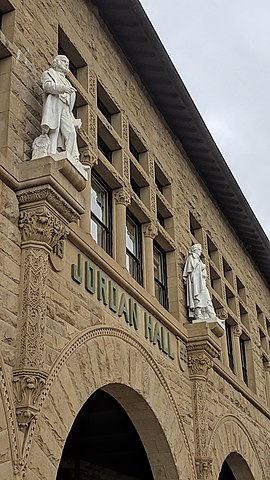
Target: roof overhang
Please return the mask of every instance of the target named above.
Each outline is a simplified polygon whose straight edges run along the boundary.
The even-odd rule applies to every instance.
[[[97,6],[100,15],[136,72],[172,131],[180,141],[190,160],[220,208],[260,271],[265,280],[270,284],[270,245],[268,239],[219,150],[179,75],[144,10],[138,0],[91,0]]]

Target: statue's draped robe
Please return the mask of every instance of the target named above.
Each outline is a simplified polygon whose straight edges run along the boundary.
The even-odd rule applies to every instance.
[[[183,274],[183,278],[186,284],[187,304],[190,310],[194,310],[196,308],[204,308],[208,307],[212,305],[212,303],[209,292],[206,286],[206,268],[205,264],[201,261],[199,257],[195,256],[191,253],[188,257],[184,269]]]

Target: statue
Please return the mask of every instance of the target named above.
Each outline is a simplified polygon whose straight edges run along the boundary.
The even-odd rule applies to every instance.
[[[66,77],[69,67],[69,61],[67,57],[63,55],[57,55],[52,62],[52,67],[43,72],[41,79],[44,93],[41,126],[42,134],[34,140],[32,159],[54,154],[60,151],[67,151],[75,161],[79,161],[79,153],[77,143],[77,135],[76,131],[81,125],[81,120],[75,118],[72,112],[75,102],[77,92]]]
[[[206,281],[207,275],[206,266],[201,259],[202,248],[201,244],[194,244],[191,249],[188,256],[184,267],[183,276],[183,280],[186,285],[187,305],[190,318],[194,318],[196,320],[204,320],[216,318],[216,315],[208,289],[206,285]]]

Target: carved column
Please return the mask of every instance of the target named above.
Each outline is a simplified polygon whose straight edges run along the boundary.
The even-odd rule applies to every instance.
[[[235,362],[235,366],[236,372],[235,372],[238,377],[239,378],[243,380],[243,375],[242,364],[240,347],[240,343],[239,339],[242,334],[242,329],[240,325],[236,325],[232,327],[233,338],[232,336],[233,346],[233,350]]]
[[[145,288],[150,294],[154,296],[155,294],[154,271],[153,245],[153,239],[157,236],[158,230],[156,226],[151,222],[143,225],[144,243],[145,254],[144,255],[144,261],[145,283]]]
[[[38,399],[46,381],[46,373],[44,369],[44,358],[46,315],[46,296],[49,256],[55,246],[68,235],[67,223],[78,219],[78,213],[49,185],[42,185],[16,192],[20,206],[19,227],[21,231],[21,247],[22,251],[21,260],[20,302],[19,323],[20,327],[17,358],[13,381],[18,423],[21,430],[25,430],[38,412]]]
[[[81,157],[81,161],[83,165],[89,169],[88,175],[88,179],[86,187],[84,193],[85,204],[87,207],[85,213],[81,216],[80,221],[81,226],[85,232],[90,233],[91,231],[91,173],[94,166],[98,164],[98,159],[97,155],[93,153],[90,149],[87,149],[82,152]]]
[[[126,188],[122,188],[114,192],[115,208],[115,214],[116,220],[115,227],[116,225],[115,232],[116,232],[114,240],[115,248],[115,256],[116,260],[121,266],[125,268],[126,264],[126,208],[131,202],[130,195]]]
[[[196,342],[196,343],[188,345],[188,364],[190,372],[190,378],[192,382],[192,392],[193,414],[194,426],[195,448],[195,461],[198,480],[212,480],[212,460],[208,455],[208,429],[207,406],[207,384],[209,372],[213,365],[213,358],[217,355],[217,351],[210,343],[206,342],[200,343]]]

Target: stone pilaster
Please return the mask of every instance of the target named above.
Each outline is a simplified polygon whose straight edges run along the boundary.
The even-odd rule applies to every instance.
[[[98,156],[89,148],[84,150],[81,154],[81,161],[88,170],[88,179],[86,187],[84,193],[85,204],[87,207],[85,213],[81,216],[80,223],[81,226],[85,232],[90,233],[91,229],[91,173],[94,166],[98,164]]]
[[[49,259],[54,249],[60,242],[64,242],[68,234],[68,223],[79,220],[79,213],[83,212],[81,203],[76,203],[76,194],[78,199],[78,190],[81,190],[86,179],[67,159],[62,159],[58,162],[50,157],[36,159],[21,166],[23,180],[20,184],[22,188],[17,192],[20,212],[18,225],[21,231],[21,270],[19,322],[20,326],[16,364],[14,371],[13,382],[18,424],[21,430],[26,431],[32,421],[37,415],[39,398],[46,381],[46,373],[44,369],[44,353],[46,328],[47,288],[47,279],[50,266]],[[46,171],[46,184],[39,176],[35,178],[35,172]]]
[[[208,435],[207,398],[207,384],[210,372],[213,367],[213,359],[217,356],[221,349],[220,345],[214,341],[213,334],[205,321],[203,324],[192,325],[190,324],[188,328],[190,335],[187,347],[188,355],[188,362],[190,377],[192,384],[192,396],[193,414],[194,428],[195,450],[195,461],[198,480],[212,480],[212,459],[209,455],[208,446]]]

